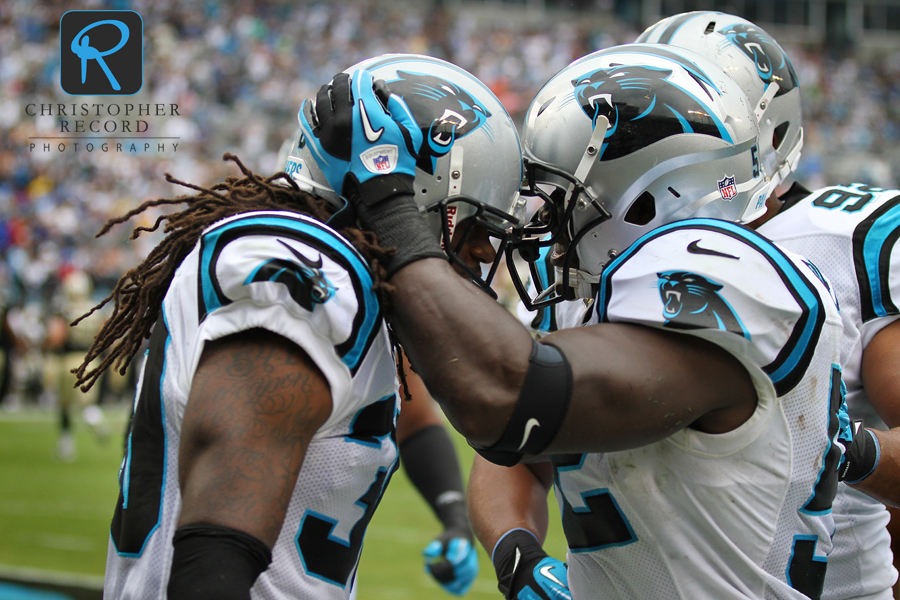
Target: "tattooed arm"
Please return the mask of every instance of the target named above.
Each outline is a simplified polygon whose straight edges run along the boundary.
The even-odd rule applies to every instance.
[[[179,480],[182,493],[182,507],[176,537],[169,597],[214,597],[209,588],[202,591],[193,587],[198,578],[184,569],[196,556],[211,555],[206,544],[226,542],[240,547],[250,558],[239,559],[265,569],[270,558],[267,552],[275,544],[310,440],[330,415],[332,403],[328,384],[322,373],[301,348],[283,337],[261,329],[253,329],[207,343],[195,375],[183,419],[179,461]],[[212,566],[225,579],[234,568],[224,558]],[[197,548],[179,549],[179,542],[188,535]],[[248,579],[251,586],[258,572]],[[181,587],[190,582],[190,591]]]

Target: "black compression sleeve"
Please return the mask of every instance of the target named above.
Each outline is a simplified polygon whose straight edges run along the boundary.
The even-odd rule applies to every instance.
[[[174,552],[167,592],[168,600],[250,600],[250,589],[261,572],[266,570],[271,561],[271,551],[262,541],[246,533],[227,527],[208,524],[193,524],[177,528],[173,540]]]
[[[464,489],[458,461],[453,443],[445,428],[439,425],[432,425],[420,429],[400,444],[399,449],[405,472],[411,481],[439,518],[445,529],[453,531],[472,540],[472,534],[466,511]]]
[[[414,199],[413,178],[405,175],[393,174],[374,178],[360,185],[351,174],[344,181],[344,192],[355,208],[360,221],[364,227],[374,232],[383,248],[396,247],[396,252],[384,262],[389,277],[404,266],[420,259],[433,257],[447,259],[447,255],[442,251],[436,235],[431,232]]]

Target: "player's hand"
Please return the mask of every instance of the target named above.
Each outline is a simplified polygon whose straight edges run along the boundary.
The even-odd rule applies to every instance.
[[[462,595],[466,593],[477,578],[479,567],[476,549],[468,538],[455,532],[448,530],[441,536],[430,543],[423,552],[425,559],[425,569],[439,584],[446,591],[454,595]]]
[[[358,69],[351,76],[344,73],[337,74],[331,83],[321,87],[315,101],[304,101],[299,114],[300,125],[307,142],[311,144],[318,165],[333,189],[344,194],[349,176],[359,185],[381,175],[399,175],[407,177],[410,188],[415,174],[416,159],[423,137],[409,108],[399,96],[391,93],[383,82],[374,82],[371,73]]]
[[[511,587],[506,598],[510,600],[532,600],[536,599],[545,600],[571,600],[572,597],[568,587],[566,564],[552,557],[546,556],[537,562],[531,561],[520,564],[514,575]]]
[[[848,484],[858,484],[873,473],[877,467],[880,459],[880,444],[877,438],[865,428],[862,420],[852,421],[851,428],[853,435],[853,440],[846,448],[844,459],[839,468],[838,475],[839,481],[843,481]]]
[[[493,560],[498,578],[498,587],[507,600],[572,600],[568,586],[567,564],[548,556],[531,533],[524,530],[515,530],[505,536],[495,548]]]

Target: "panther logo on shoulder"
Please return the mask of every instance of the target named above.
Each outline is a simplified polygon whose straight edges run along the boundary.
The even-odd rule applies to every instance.
[[[750,339],[750,335],[737,315],[724,298],[718,294],[723,285],[697,274],[680,271],[657,272],[659,292],[663,305],[663,315],[666,320],[665,326],[678,329],[715,329],[727,331]]]
[[[277,240],[296,257],[297,261],[282,259],[271,259],[262,265],[249,277],[245,284],[264,281],[274,281],[285,285],[294,301],[308,311],[312,311],[314,304],[323,304],[332,298],[336,292],[336,288],[331,284],[321,271],[323,264],[321,255],[315,263],[281,240]]]
[[[397,71],[398,79],[386,82],[391,92],[401,97],[409,108],[422,131],[424,142],[417,161],[417,167],[433,176],[437,159],[449,152],[455,140],[461,138],[483,126],[488,136],[492,136],[487,119],[491,116],[490,112],[467,92],[454,83],[440,77],[403,71]]]
[[[779,84],[779,88],[776,97],[788,92],[799,85],[797,76],[789,59],[773,39],[763,31],[747,23],[737,23],[723,28],[718,31],[739,48],[741,51],[756,63],[757,71],[762,81],[767,84],[774,82]]]
[[[610,123],[600,155],[600,160],[610,160],[621,157],[670,136],[683,133],[701,133],[730,141],[730,136],[724,126],[701,101],[668,79],[673,73],[671,69],[651,66],[613,65],[588,73],[572,82],[576,100],[595,127],[598,116],[605,116]],[[697,71],[687,71],[700,85],[715,86]]]

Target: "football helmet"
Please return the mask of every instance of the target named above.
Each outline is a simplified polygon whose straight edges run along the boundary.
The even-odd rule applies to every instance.
[[[417,160],[414,184],[415,200],[452,263],[462,268],[475,283],[493,295],[489,287],[509,240],[511,227],[521,224],[526,202],[518,193],[522,178],[522,156],[518,134],[512,119],[497,98],[484,83],[460,67],[433,57],[411,54],[387,54],[360,62],[344,71],[351,74],[358,69],[367,69],[375,80],[383,80],[391,92],[404,100],[421,128],[424,141]],[[280,165],[302,189],[329,200],[339,208],[345,203],[328,183],[299,129],[286,152],[282,151],[283,161]],[[497,256],[487,275],[469,269],[457,254],[476,224],[485,227],[496,241]],[[455,245],[451,243],[458,226],[468,219],[466,228],[459,231]]]
[[[538,196],[545,201],[513,245],[531,267],[532,281],[540,281],[537,262],[543,246],[567,247],[564,257],[557,259],[555,284],[531,299],[515,269],[509,269],[526,307],[532,310],[568,299],[593,297],[602,268],[642,235],[663,224],[695,216],[718,218],[741,223],[752,221],[764,212],[769,185],[758,159],[759,130],[753,109],[739,85],[713,62],[689,50],[656,44],[628,44],[598,51],[577,60],[554,76],[536,95],[526,114],[522,137],[527,182],[522,194]]]
[[[795,169],[799,160],[803,143],[802,115],[799,82],[789,58],[777,42],[761,28],[740,17],[714,11],[698,11],[679,14],[662,20],[646,30],[638,37],[637,42],[660,43],[692,50],[722,66],[731,77],[737,81],[754,107],[760,127],[760,159],[764,169],[775,185],[782,183]]]

